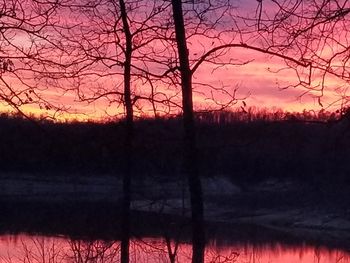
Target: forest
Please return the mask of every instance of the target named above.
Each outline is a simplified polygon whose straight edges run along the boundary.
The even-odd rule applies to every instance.
[[[199,168],[201,177],[226,176],[236,183],[249,184],[257,183],[268,178],[291,179],[313,184],[337,184],[348,183],[348,176],[350,165],[347,161],[350,149],[349,121],[346,116],[339,113],[323,112],[316,114],[314,112],[292,113],[251,108],[246,113],[239,110],[235,112],[219,112],[197,113],[196,118],[198,133]],[[0,165],[2,173],[34,173],[40,176],[74,175],[93,176],[112,174],[120,177],[125,145],[123,143],[125,123],[121,120],[113,122],[102,123],[73,121],[67,122],[58,122],[36,119],[28,120],[19,115],[2,114],[0,120]],[[154,175],[168,177],[178,177],[183,173],[182,168],[183,159],[181,118],[177,116],[168,118],[164,117],[156,119],[146,118],[135,121],[136,136],[134,149],[135,177]]]

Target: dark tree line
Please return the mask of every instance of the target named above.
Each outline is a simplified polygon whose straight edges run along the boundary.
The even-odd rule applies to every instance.
[[[278,121],[274,120],[274,115],[266,116],[252,116],[248,122],[243,112],[240,118],[236,115],[219,113],[196,117],[197,125],[197,142],[199,165],[199,173],[204,176],[214,176],[221,174],[229,177],[235,182],[257,182],[269,177],[294,179],[312,182],[312,177],[326,181],[333,178],[335,183],[346,179],[348,146],[349,142],[348,121],[326,121],[322,119],[299,119],[286,114],[286,118]],[[22,119],[2,117],[1,121],[0,154],[1,173],[31,172],[44,175],[48,172],[53,175],[66,174],[92,176],[96,174],[116,174],[121,177],[121,167],[123,167],[124,127],[123,123],[117,124],[76,123],[56,124],[49,122],[40,124],[49,136],[45,135],[32,123]],[[154,120],[148,119],[135,121],[135,131],[138,135],[134,144],[134,155],[137,160],[137,165],[133,167],[137,179],[147,178],[151,175],[167,178],[181,178],[182,140],[182,127],[180,118]]]

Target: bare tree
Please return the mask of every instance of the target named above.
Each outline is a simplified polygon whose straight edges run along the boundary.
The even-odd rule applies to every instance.
[[[187,175],[191,198],[191,203],[193,234],[193,255],[192,262],[203,262],[205,244],[203,202],[201,185],[198,168],[196,134],[194,114],[193,91],[209,88],[215,92],[221,92],[228,96],[229,100],[224,103],[215,103],[223,109],[236,102],[236,88],[230,93],[225,87],[219,88],[201,81],[194,81],[196,73],[203,64],[212,65],[214,69],[229,65],[240,65],[249,63],[249,60],[241,60],[232,58],[236,54],[232,51],[237,49],[250,50],[279,58],[287,63],[304,69],[310,67],[310,62],[304,59],[296,58],[291,54],[285,54],[281,49],[273,49],[271,45],[265,46],[258,41],[251,41],[251,30],[243,31],[244,25],[239,23],[240,19],[234,12],[235,8],[230,1],[223,1],[207,2],[203,1],[193,2],[186,2],[179,0],[172,0],[172,10],[175,33],[175,40],[167,38],[171,45],[176,45],[177,49],[174,56],[174,70],[168,70],[174,73],[174,78],[179,78],[178,82],[181,86],[184,133],[184,151],[185,173]],[[217,102],[213,95],[212,101]],[[180,72],[180,77],[175,73]]]
[[[295,83],[281,88],[287,88],[299,86],[306,89],[301,95],[309,94],[317,100],[321,107],[336,107],[345,108],[349,101],[348,86],[350,79],[349,63],[350,55],[349,35],[350,17],[350,2],[346,0],[336,0],[332,1],[324,0],[319,1],[313,0],[309,1],[303,0],[285,1],[265,0],[258,3],[255,16],[245,17],[247,27],[244,31],[249,32],[256,31],[255,36],[249,41],[254,42],[259,42],[261,47],[266,48],[273,52],[282,53],[299,61],[307,64],[307,67],[302,67],[293,61],[286,60],[287,67],[285,69],[293,69],[297,77]]]
[[[157,111],[155,104],[167,101],[166,96],[161,100],[156,99],[157,94],[145,68],[145,49],[157,36],[153,33],[156,22],[155,17],[164,10],[168,4],[155,1],[151,2],[115,0],[105,0],[97,2],[83,1],[69,1],[60,5],[62,10],[80,18],[76,24],[69,20],[56,29],[65,43],[57,41],[64,51],[68,50],[77,55],[70,61],[68,60],[69,71],[63,78],[62,90],[67,90],[67,81],[72,81],[72,89],[78,94],[78,100],[93,103],[100,99],[106,99],[117,108],[122,104],[124,109],[124,116],[125,134],[124,138],[123,183],[122,219],[121,252],[121,262],[129,262],[130,218],[131,190],[131,181],[133,174],[133,167],[136,163],[133,156],[135,133],[134,129],[135,107],[140,100],[151,103],[154,113]],[[137,81],[142,84],[149,83],[150,92],[147,97],[144,88],[139,95],[131,86]]]
[[[35,77],[46,72],[48,68],[55,64],[55,60],[47,54],[43,48],[43,45],[51,45],[50,38],[50,32],[53,26],[51,18],[55,16],[57,7],[55,1],[44,1],[26,0],[22,1],[12,0],[2,0],[0,3],[0,100],[6,105],[25,116],[24,108],[37,107],[44,111],[55,110],[52,103],[45,96],[46,85],[37,82]],[[56,105],[56,109],[61,107]]]
[[[199,177],[197,163],[196,134],[194,119],[192,89],[192,74],[189,63],[189,59],[183,15],[182,4],[181,0],[172,0],[173,15],[179,59],[181,77],[181,81],[184,131],[184,150],[185,172],[188,178],[191,200],[192,224],[193,238],[192,236],[193,250],[192,262],[204,262],[205,235],[204,230],[203,200],[201,184]]]

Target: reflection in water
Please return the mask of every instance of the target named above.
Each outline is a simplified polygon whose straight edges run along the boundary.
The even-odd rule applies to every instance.
[[[116,262],[116,260],[119,256],[119,246],[115,246],[115,242],[93,241],[81,241],[83,240],[74,241],[70,240],[68,242],[70,246],[70,250],[67,250],[67,254],[67,258],[71,258],[69,262],[83,263],[81,262],[103,262],[107,263],[111,262]],[[71,256],[68,256],[70,254],[71,252]]]
[[[92,241],[74,240],[61,237],[54,237],[32,236],[21,235],[19,236],[2,236],[0,239],[0,263],[109,263],[120,262],[120,241],[104,241],[98,240]],[[267,246],[256,246],[248,245],[224,247],[217,247],[214,245],[207,245],[205,255],[205,262],[212,263],[227,263],[231,262],[242,263],[293,263],[297,262],[304,263],[350,263],[350,254],[346,252],[338,250],[329,250],[325,248],[319,248],[303,246],[299,247],[285,247],[281,245]],[[130,245],[130,262],[150,263],[177,262],[191,262],[191,257],[192,249],[190,244],[181,243],[177,246],[174,242],[168,239],[154,238],[145,238],[138,240],[131,240]],[[169,254],[169,247],[176,248],[175,259],[173,253]]]

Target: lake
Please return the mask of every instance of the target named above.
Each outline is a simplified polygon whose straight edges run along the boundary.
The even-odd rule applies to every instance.
[[[87,240],[76,239],[60,236],[55,237],[23,234],[15,235],[2,235],[0,238],[0,263],[81,263],[85,262],[94,263],[106,263],[119,262],[120,245],[119,241]],[[341,263],[350,262],[350,253],[340,249],[331,249],[324,247],[318,247],[306,245],[283,245],[282,243],[253,245],[252,243],[229,245],[218,244],[214,239],[207,244],[205,255],[205,262],[216,263],[232,262],[243,263],[294,263],[298,262],[303,263]],[[191,244],[184,242],[177,243],[173,240],[167,245],[166,238],[132,238],[130,246],[130,262],[145,262],[153,263],[170,262],[168,246],[173,252],[177,244],[177,262],[190,262],[191,256]]]
[[[347,200],[348,192],[340,191],[341,195],[320,195],[301,184],[292,183],[266,182],[243,191],[222,178],[222,180],[205,179],[204,188],[207,244],[205,252],[205,262],[216,263],[236,262],[241,263],[279,263],[298,262],[339,263],[350,262],[350,211]],[[0,263],[100,263],[119,262],[121,232],[123,228],[121,219],[120,184],[106,177],[90,178],[82,178],[78,183],[74,184],[59,177],[52,179],[37,179],[34,184],[31,177],[19,177],[15,180],[11,178],[3,178],[2,185],[0,224]],[[132,202],[131,219],[131,229],[130,262],[151,263],[169,262],[169,246],[172,254],[177,246],[176,262],[191,262],[191,227],[189,199],[174,182],[151,182],[147,181],[137,183]],[[167,243],[165,237],[169,237],[172,243]]]

